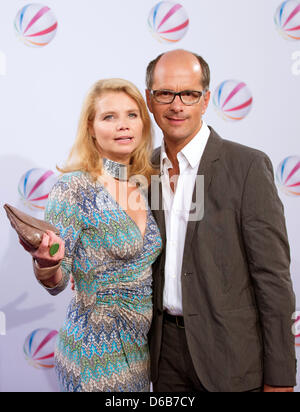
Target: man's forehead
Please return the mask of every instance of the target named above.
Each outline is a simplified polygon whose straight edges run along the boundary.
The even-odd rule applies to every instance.
[[[202,70],[194,70],[181,67],[177,71],[175,67],[171,70],[167,70],[166,66],[161,68],[158,68],[158,70],[154,72],[153,85],[154,88],[160,88],[176,90],[179,89],[181,90],[186,89],[192,89],[198,87],[202,82]]]

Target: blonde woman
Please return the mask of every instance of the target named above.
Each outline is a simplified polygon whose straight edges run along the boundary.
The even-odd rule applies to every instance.
[[[147,336],[152,318],[151,266],[160,253],[162,245],[160,234],[147,202],[147,197],[144,190],[150,182],[150,177],[154,173],[149,158],[152,152],[151,123],[144,100],[137,88],[129,82],[121,79],[110,79],[97,82],[88,94],[82,110],[77,138],[71,152],[62,176],[51,192],[44,217],[60,230],[60,238],[52,232],[47,232],[38,251],[33,254],[35,275],[50,294],[56,295],[65,289],[72,274],[75,284],[75,296],[69,306],[66,320],[59,334],[56,350],[56,369],[62,390],[67,392],[110,391],[149,391],[149,356]],[[49,247],[55,243],[59,243],[59,250],[52,258],[49,253]]]

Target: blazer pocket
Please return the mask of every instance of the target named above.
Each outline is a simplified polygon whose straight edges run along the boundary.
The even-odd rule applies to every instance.
[[[229,375],[233,378],[241,378],[254,373],[262,372],[263,364],[263,350],[261,330],[257,311],[255,307],[248,307],[240,309],[224,312],[225,327],[226,333],[227,363],[229,370]]]
[[[215,215],[219,217],[215,219],[217,223],[214,231],[215,235],[214,248],[215,263],[220,273],[220,280],[221,278],[224,293],[228,293],[233,286],[236,286],[236,281],[240,281],[236,278],[237,274],[241,274],[244,273],[244,268],[246,264],[242,248],[243,248],[238,223],[239,221],[238,212],[230,208],[224,209]]]

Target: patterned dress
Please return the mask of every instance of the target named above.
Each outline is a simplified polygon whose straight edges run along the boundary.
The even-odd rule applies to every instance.
[[[94,182],[87,173],[75,172],[63,176],[54,187],[49,197],[45,215],[45,219],[57,227],[65,244],[66,252],[62,264],[63,280],[54,288],[46,288],[50,294],[56,295],[65,289],[71,273],[75,281],[75,295],[69,306],[66,319],[58,337],[55,355],[57,372],[62,391],[73,392],[92,392],[96,391],[113,392],[149,391],[149,355],[147,336],[152,318],[152,275],[151,266],[161,252],[162,243],[159,231],[149,207],[147,214],[147,226],[144,238],[134,220],[130,218],[107,190],[98,182]]]

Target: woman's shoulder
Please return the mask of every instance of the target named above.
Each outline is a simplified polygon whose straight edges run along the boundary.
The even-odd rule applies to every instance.
[[[66,187],[73,189],[77,187],[85,187],[89,185],[93,184],[92,178],[89,173],[82,171],[75,171],[73,172],[65,173],[58,178],[57,184]]]
[[[74,172],[66,173],[60,176],[51,191],[51,196],[55,196],[59,195],[65,198],[66,197],[73,196],[79,193],[83,193],[87,191],[90,191],[92,187],[94,187],[93,181],[91,176],[87,172],[79,171]]]
[[[87,179],[87,173],[82,171],[75,171],[73,172],[65,173],[60,176],[58,180],[58,182],[67,183],[71,184],[72,183],[83,181]]]

